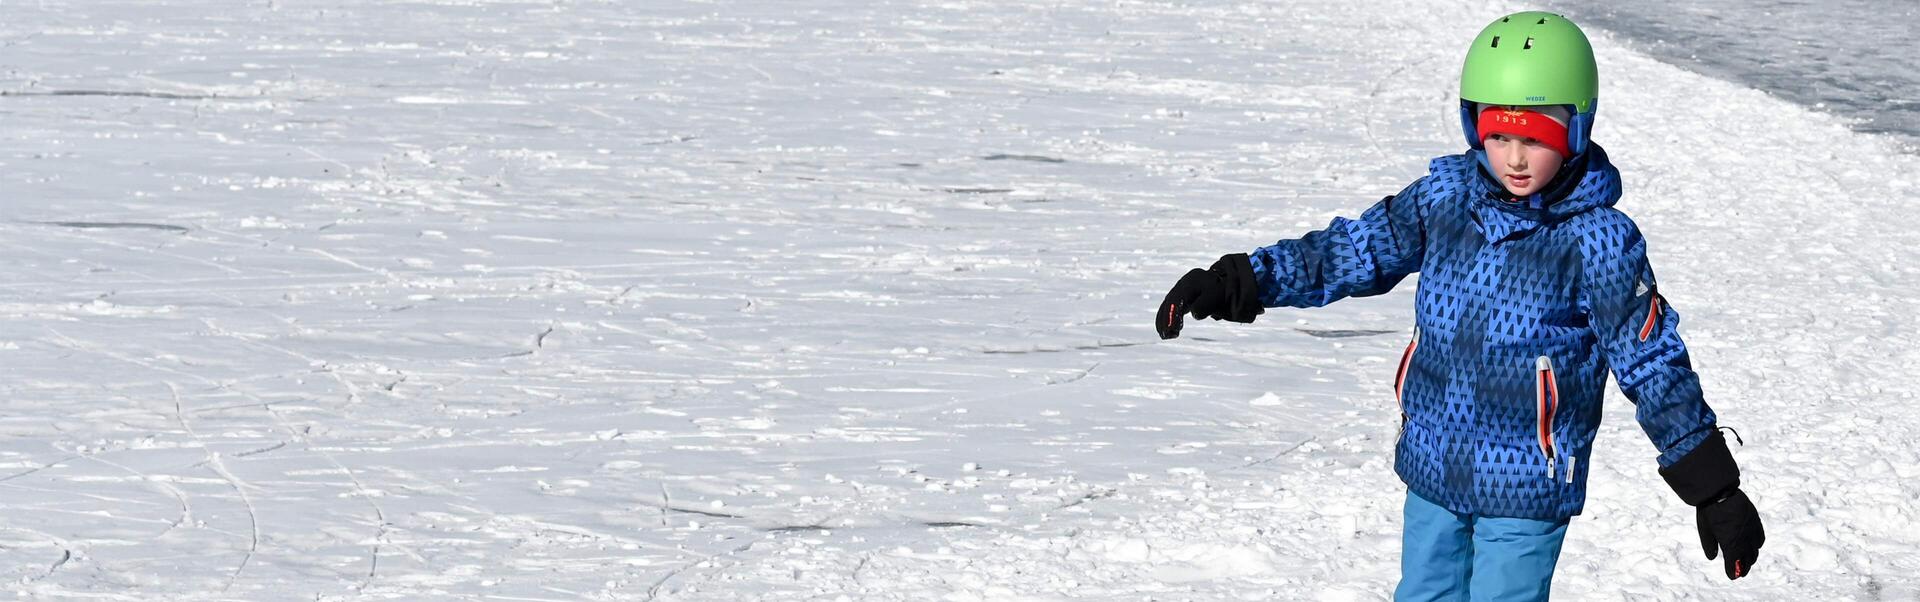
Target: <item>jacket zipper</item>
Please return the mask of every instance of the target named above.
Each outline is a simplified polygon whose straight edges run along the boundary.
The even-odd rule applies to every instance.
[[[1395,378],[1395,387],[1396,401],[1400,411],[1402,432],[1408,419],[1405,401],[1404,390],[1405,383],[1410,371],[1412,361],[1417,350],[1420,340],[1420,329],[1416,326],[1411,340],[1403,353]]]
[[[1656,292],[1650,295],[1650,303],[1646,320],[1639,334],[1639,342],[1645,342],[1654,331],[1658,324],[1661,310],[1660,298]]]
[[[1552,361],[1549,356],[1542,355],[1537,358],[1537,405],[1538,439],[1541,451],[1546,459],[1547,475],[1550,480],[1555,476],[1556,455],[1553,428],[1553,418],[1559,402],[1556,379],[1554,374]]]

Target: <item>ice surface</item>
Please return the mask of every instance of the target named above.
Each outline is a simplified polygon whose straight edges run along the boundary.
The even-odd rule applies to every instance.
[[[1920,148],[1920,76],[1913,57],[1920,54],[1920,3],[1861,0],[1826,0],[1818,3],[1795,0],[1692,0],[1684,3],[1653,0],[1617,0],[1605,3],[1553,1],[1548,5],[1587,26],[1603,27],[1656,58],[1711,75],[1745,83],[1806,106],[1846,116],[1857,131],[1895,135],[1909,153]],[[1702,96],[1694,102],[1715,102],[1712,97]]]
[[[1389,467],[1396,420],[1389,379],[1409,331],[1411,281],[1392,294],[1313,311],[1273,310],[1252,326],[1205,322],[1161,343],[1146,320],[1179,272],[1349,215],[1420,175],[1428,157],[1460,149],[1452,97],[1462,42],[1502,8],[1472,4],[1052,2],[448,2],[12,3],[0,25],[1,88],[0,379],[0,555],[10,596],[121,599],[1132,600],[1385,599],[1396,578],[1401,487]],[[1598,37],[1609,102],[1597,133],[1627,174],[1625,209],[1640,221],[1715,408],[1747,441],[1737,452],[1772,536],[1753,577],[1730,586],[1696,548],[1691,513],[1667,492],[1624,400],[1610,401],[1587,514],[1575,521],[1555,589],[1569,599],[1914,599],[1920,566],[1915,437],[1916,234],[1906,208],[1920,163],[1826,115],[1657,62]]]

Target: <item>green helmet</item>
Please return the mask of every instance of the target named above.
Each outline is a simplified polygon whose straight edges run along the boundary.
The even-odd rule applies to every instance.
[[[1474,103],[1517,106],[1566,105],[1575,116],[1569,124],[1569,147],[1576,153],[1584,152],[1596,109],[1598,85],[1597,66],[1590,43],[1578,26],[1562,16],[1545,12],[1530,11],[1508,15],[1489,24],[1477,36],[1467,54],[1461,76],[1460,93],[1463,125],[1471,147],[1480,148],[1475,124],[1477,118]]]

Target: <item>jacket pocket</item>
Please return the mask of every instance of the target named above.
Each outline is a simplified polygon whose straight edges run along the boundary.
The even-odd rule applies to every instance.
[[[1413,359],[1420,342],[1420,329],[1416,326],[1411,340],[1407,346],[1399,363],[1394,382],[1395,386],[1396,402],[1400,412],[1401,424],[1401,430],[1404,431],[1406,422],[1408,418],[1405,395],[1405,385],[1410,372]]]
[[[1554,433],[1554,419],[1560,399],[1552,359],[1545,355],[1537,357],[1536,411],[1538,444],[1546,463],[1547,475],[1549,479],[1555,478],[1556,457],[1556,443]]]

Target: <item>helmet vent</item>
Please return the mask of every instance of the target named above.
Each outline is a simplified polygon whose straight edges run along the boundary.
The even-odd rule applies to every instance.
[[[1523,45],[1523,50],[1530,50],[1533,42],[1533,38],[1529,37],[1531,38],[1527,38]]]
[[[1535,24],[1539,25],[1543,25],[1547,22],[1547,18],[1543,17]]]
[[[1491,47],[1497,48],[1500,38],[1499,36],[1493,36],[1491,43]]]

